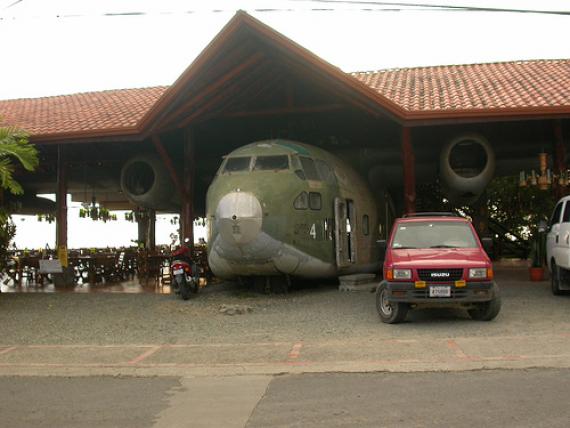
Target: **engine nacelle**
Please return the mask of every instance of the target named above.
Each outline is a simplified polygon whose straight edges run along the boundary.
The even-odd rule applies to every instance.
[[[167,170],[159,157],[148,154],[143,154],[135,157],[126,162],[121,171],[120,184],[124,195],[134,204],[140,207],[158,210],[169,211],[176,211],[180,204],[176,200],[175,186],[174,186]]]
[[[495,169],[495,154],[490,144],[483,136],[476,134],[464,134],[450,141],[443,149],[440,155],[440,177],[450,200],[466,204],[475,202],[479,197],[493,176]]]

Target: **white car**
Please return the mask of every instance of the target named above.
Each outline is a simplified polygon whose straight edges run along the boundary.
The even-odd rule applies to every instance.
[[[546,252],[547,262],[551,275],[552,294],[559,295],[570,291],[570,196],[566,196],[559,201],[555,207],[549,222],[546,243]]]

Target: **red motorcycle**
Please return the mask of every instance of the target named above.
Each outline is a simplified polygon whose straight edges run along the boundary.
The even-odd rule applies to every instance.
[[[190,256],[190,250],[187,246],[182,246],[173,252],[171,256],[172,257],[171,266],[172,284],[174,292],[180,295],[183,300],[189,300],[192,294],[196,294],[198,291],[198,283],[196,275],[198,274],[197,266],[192,260]]]

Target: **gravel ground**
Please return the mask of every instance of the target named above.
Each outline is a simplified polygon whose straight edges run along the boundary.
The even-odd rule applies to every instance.
[[[98,293],[88,294],[60,293],[0,293],[0,323],[2,330],[0,345],[55,344],[185,344],[273,342],[307,340],[332,340],[394,338],[416,338],[427,334],[442,337],[533,335],[557,332],[570,332],[570,297],[554,297],[550,292],[548,283],[532,283],[527,281],[525,270],[505,269],[497,273],[497,281],[502,289],[503,309],[498,318],[490,323],[471,321],[462,310],[425,310],[412,312],[408,322],[400,325],[388,325],[380,323],[376,314],[374,293],[339,292],[334,285],[310,285],[294,291],[287,295],[269,295],[257,294],[229,283],[209,286],[193,299],[185,302],[171,295]],[[254,311],[245,314],[230,316],[219,313],[219,307],[223,305],[249,305]]]

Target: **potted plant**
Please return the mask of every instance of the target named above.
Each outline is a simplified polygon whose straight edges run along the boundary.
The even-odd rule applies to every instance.
[[[531,263],[529,269],[530,281],[544,281],[544,268],[543,261],[544,259],[543,254],[544,254],[543,250],[544,246],[543,244],[542,233],[535,233],[533,239],[530,253],[530,257]]]

